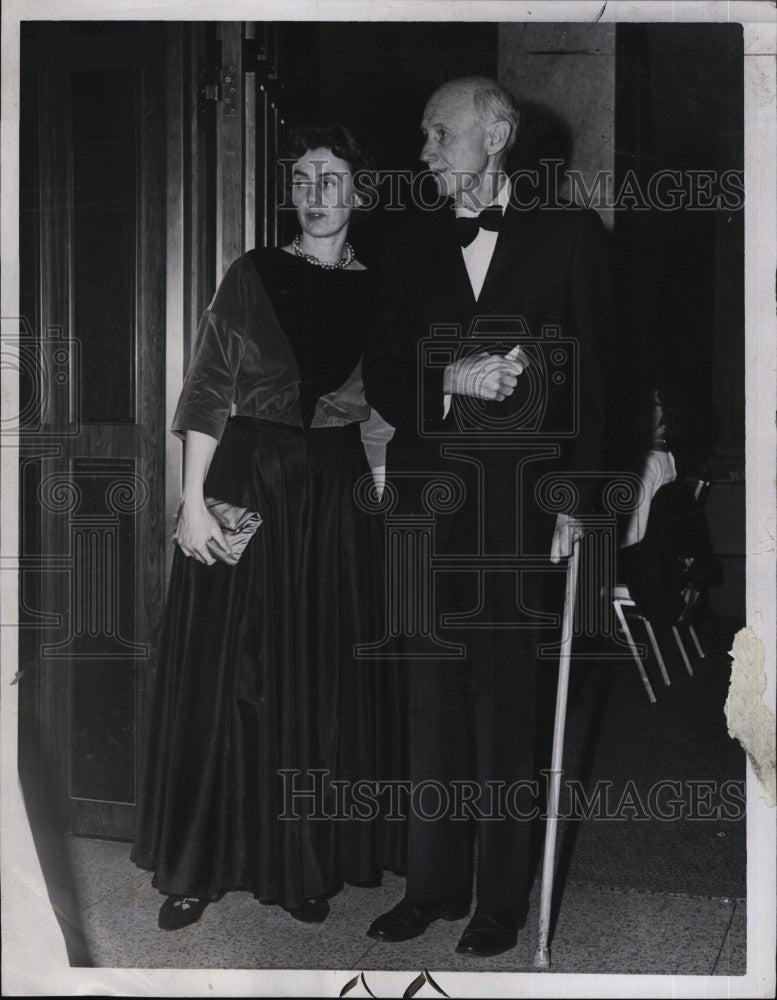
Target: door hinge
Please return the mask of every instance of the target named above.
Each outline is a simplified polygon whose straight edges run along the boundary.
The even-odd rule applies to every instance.
[[[210,105],[224,101],[226,117],[235,117],[239,114],[238,100],[239,96],[237,67],[233,66],[224,67],[210,66],[200,68],[198,76],[198,114],[200,118],[205,116]]]

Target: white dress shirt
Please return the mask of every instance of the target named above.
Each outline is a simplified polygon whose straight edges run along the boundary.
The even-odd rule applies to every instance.
[[[460,248],[475,299],[478,300],[491,262],[499,233],[480,228],[476,237],[468,246]],[[507,176],[504,176],[496,196],[488,206],[500,205],[503,215],[509,201],[510,189]],[[465,207],[455,206],[455,217],[474,217],[480,214],[479,210],[471,210]],[[443,416],[447,417],[450,407],[450,394],[445,394],[443,400]]]
[[[467,246],[461,248],[462,254],[472,288],[475,299],[479,298],[493,254],[499,233],[484,229],[479,229],[476,238]],[[501,207],[503,215],[508,203],[510,191],[507,177],[504,176],[496,196],[485,208],[497,205]],[[479,211],[457,206],[455,210],[456,217],[467,217],[472,218],[480,215]]]

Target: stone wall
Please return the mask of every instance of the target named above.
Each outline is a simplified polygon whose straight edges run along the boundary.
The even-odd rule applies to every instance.
[[[590,186],[598,171],[614,172],[615,129],[616,24],[588,24],[506,23],[499,26],[498,45],[498,72],[500,80],[522,104],[527,103],[531,117],[544,117],[555,125],[560,149],[566,140],[570,169],[580,171]],[[612,228],[612,213],[604,208],[599,211],[608,228]]]

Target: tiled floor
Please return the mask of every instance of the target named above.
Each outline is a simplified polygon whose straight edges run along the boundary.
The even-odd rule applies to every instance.
[[[535,884],[529,921],[514,950],[496,958],[475,961],[455,954],[454,947],[467,921],[434,923],[423,937],[397,946],[372,941],[364,935],[371,920],[402,897],[404,881],[389,875],[378,889],[347,888],[331,901],[331,914],[322,926],[301,925],[278,908],[259,905],[249,893],[231,893],[206,909],[200,922],[175,934],[158,930],[156,919],[162,897],[152,888],[150,874],[138,871],[129,860],[129,844],[72,838],[69,847],[85,937],[95,966],[139,968],[208,968],[212,969],[311,968],[365,970],[531,971],[538,924],[539,887]],[[565,887],[552,944],[553,972],[701,975],[742,975],[745,970],[745,907],[743,902],[657,893],[627,891],[570,884]]]

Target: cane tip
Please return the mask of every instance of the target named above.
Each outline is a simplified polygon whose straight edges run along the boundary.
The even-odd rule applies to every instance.
[[[550,967],[550,953],[548,947],[538,946],[533,959],[533,969],[540,971],[547,971]]]

